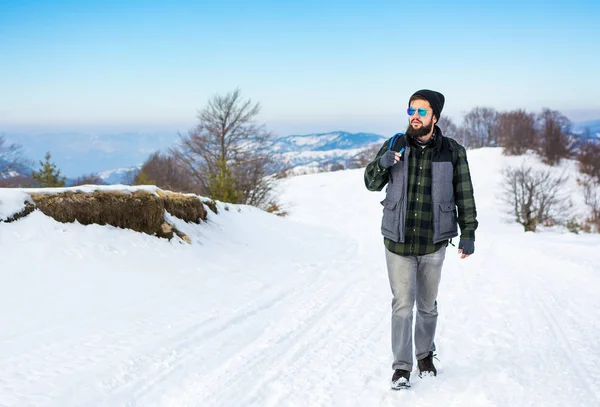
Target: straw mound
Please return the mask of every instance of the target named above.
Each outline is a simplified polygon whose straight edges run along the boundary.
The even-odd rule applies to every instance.
[[[22,211],[5,220],[5,222],[11,222],[26,216],[37,208],[43,213],[60,222],[67,223],[77,221],[84,225],[92,224],[107,225],[130,229],[148,234],[170,239],[176,234],[184,240],[190,243],[189,237],[178,231],[174,226],[167,223],[164,218],[165,211],[176,217],[188,222],[199,223],[207,219],[207,212],[201,199],[197,196],[180,194],[158,190],[156,194],[146,191],[125,192],[117,191],[102,191],[98,190],[90,193],[78,191],[68,191],[60,193],[34,193],[30,194],[33,204],[27,201]],[[215,206],[214,202],[208,201],[206,205]]]

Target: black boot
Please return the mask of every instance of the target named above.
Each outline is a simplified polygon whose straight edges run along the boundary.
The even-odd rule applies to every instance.
[[[392,379],[391,388],[394,390],[398,390],[408,388],[410,388],[410,372],[406,370],[396,369],[394,372]]]
[[[428,376],[437,376],[437,371],[434,365],[433,361],[434,355],[432,351],[426,357],[418,361],[419,377]]]

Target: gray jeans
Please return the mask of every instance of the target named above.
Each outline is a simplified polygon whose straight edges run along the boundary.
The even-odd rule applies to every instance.
[[[443,262],[445,258],[446,247],[443,248],[432,254],[421,256],[399,256],[385,249],[389,280],[393,296],[392,305],[392,348],[394,360],[391,368],[412,371],[413,359],[413,308],[416,300],[417,308],[414,337],[416,357],[418,361],[427,356],[430,351],[435,351],[434,340],[438,316],[436,300],[440,281]]]

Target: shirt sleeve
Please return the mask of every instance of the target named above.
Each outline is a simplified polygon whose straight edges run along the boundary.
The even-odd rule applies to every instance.
[[[475,240],[475,231],[478,227],[477,214],[474,196],[474,192],[470,174],[465,147],[459,146],[457,162],[454,169],[454,184],[455,202],[458,209],[458,221],[461,231],[461,239]]]
[[[390,140],[387,140],[380,149],[376,156],[374,160],[369,163],[365,169],[364,178],[365,185],[368,190],[373,191],[381,191],[388,182],[389,176],[389,170],[383,168],[379,165],[379,161],[382,155],[387,151],[389,144]]]

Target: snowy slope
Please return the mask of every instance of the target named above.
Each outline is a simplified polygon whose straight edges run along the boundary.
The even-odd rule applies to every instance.
[[[352,133],[340,131],[335,132],[300,135],[292,135],[276,138],[273,147],[273,151],[280,152],[288,152],[292,151],[297,152],[338,150],[357,149],[373,143],[383,143],[386,138],[381,135],[370,133]]]
[[[290,166],[295,168],[295,173],[306,173],[313,172],[326,162],[330,164],[337,163],[346,166],[351,159],[359,154],[366,148],[374,144],[380,145],[386,140],[385,136],[369,133],[352,133],[341,131],[336,132],[300,135],[291,135],[275,139],[272,149],[277,157],[283,162]]]
[[[122,184],[127,184],[127,178],[132,178],[132,173],[141,170],[142,165],[105,171],[100,172],[96,175],[107,185]]]
[[[390,295],[379,228],[382,194],[365,190],[362,169],[310,175],[283,180],[281,190],[291,216],[281,219],[247,206],[220,206],[220,215],[209,214],[209,223],[198,226],[178,223],[177,227],[193,238],[192,246],[110,227],[59,224],[37,212],[15,223],[0,225],[0,406],[453,406],[600,406],[600,351],[595,344],[600,333],[600,268],[598,235],[576,235],[557,231],[524,235],[521,226],[504,222],[496,201],[501,166],[508,161],[497,148],[469,151],[480,221],[474,257],[460,261],[453,247],[448,252],[439,297],[438,354],[441,361],[439,377],[421,380],[415,375],[411,391],[390,392],[391,362],[390,339]],[[0,214],[18,209],[16,191],[0,190]]]

